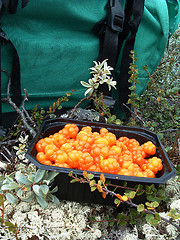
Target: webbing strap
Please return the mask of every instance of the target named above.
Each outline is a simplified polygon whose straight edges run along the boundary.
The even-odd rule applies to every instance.
[[[12,13],[10,14],[16,13],[17,8],[18,6],[19,0],[0,0],[4,5],[5,9],[10,13]],[[29,0],[21,0],[21,7],[23,8],[28,4]]]
[[[0,49],[2,44],[8,44],[11,46],[12,52],[12,61],[11,80],[11,86],[12,100],[17,104],[15,105],[20,106],[22,99],[21,93],[20,74],[20,63],[18,54],[16,49],[12,42],[10,41],[2,29],[0,27]],[[19,1],[20,0],[0,0],[0,19],[2,16],[2,14],[5,8],[8,12],[8,13],[12,14],[16,13]],[[0,124],[2,124],[2,111],[1,92],[1,70],[0,72]],[[29,0],[21,0],[21,7],[23,8],[28,4]],[[1,69],[1,48],[0,50],[0,71]]]
[[[11,80],[11,90],[13,97],[12,95],[12,100],[16,103],[17,107],[18,105],[19,107],[22,100],[21,93],[20,75],[20,63],[18,54],[16,49],[12,42],[10,41],[2,29],[0,27],[0,33],[1,43],[7,44],[11,44],[10,45],[12,49],[12,63]]]
[[[130,110],[124,107],[123,103],[127,103],[130,92],[129,88],[131,84],[128,82],[129,76],[129,68],[131,61],[130,55],[130,51],[134,49],[134,44],[137,31],[142,18],[144,7],[144,0],[126,0],[125,8],[124,12],[119,0],[109,1],[108,20],[102,21],[98,23],[95,27],[95,31],[99,32],[100,44],[100,52],[97,61],[102,61],[105,59],[109,59],[108,64],[115,69],[119,55],[121,51],[124,41],[126,41],[123,51],[122,56],[122,60],[120,72],[120,78],[118,82],[119,87],[119,102],[121,110],[125,113],[128,118],[130,115]],[[99,91],[103,93],[104,97],[108,96],[112,96],[112,93],[108,91],[108,86],[104,84],[100,86]],[[114,29],[114,25],[111,23],[117,23],[118,27]]]
[[[134,49],[134,47],[135,39],[138,28],[141,21],[144,9],[144,0],[127,0],[126,6],[125,9],[126,14],[125,21],[124,29],[126,29],[124,33],[124,37],[127,37],[123,51],[121,65],[120,73],[119,86],[119,102],[121,110],[124,112],[127,118],[131,115],[130,110],[130,105],[129,108],[125,107],[124,104],[127,105],[127,103],[129,96],[127,96],[131,93],[129,89],[131,85],[128,81],[128,80],[130,76],[129,71],[129,67],[132,60],[129,55],[130,55],[130,51]],[[122,40],[121,39],[120,44],[122,44]]]
[[[111,67],[115,68],[118,58],[119,41],[118,36],[119,32],[122,32],[123,30],[124,12],[122,8],[121,4],[119,0],[109,0],[108,3],[107,15],[107,19],[105,21],[101,21],[96,24],[94,30],[94,32],[99,34],[100,43],[99,54],[97,61],[98,61],[102,62],[104,59],[108,59],[108,63]],[[100,85],[98,90],[99,92],[103,92],[103,97],[108,104],[110,108],[113,108],[116,101],[112,99],[112,93],[108,88],[107,84],[102,84],[104,85]]]

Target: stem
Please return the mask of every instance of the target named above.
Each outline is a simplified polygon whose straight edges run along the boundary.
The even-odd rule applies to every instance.
[[[11,81],[11,77],[7,71],[3,70],[0,70],[5,73],[6,73],[9,79],[7,89],[7,98],[1,100],[8,102],[13,108],[21,117],[23,123],[26,129],[30,131],[29,132],[33,135],[31,136],[35,137],[36,133],[32,127],[30,127],[30,126],[27,122],[26,117],[23,111],[20,110],[17,106],[12,100],[10,96],[10,89]]]
[[[80,100],[76,106],[75,104],[75,106],[68,118],[72,118],[73,115],[77,108],[83,101],[88,100],[89,100],[91,96],[87,96],[89,97],[86,97]]]
[[[148,75],[152,82],[155,87],[156,91],[159,92],[159,91],[156,84],[155,83],[151,75],[147,69],[145,70],[148,74]],[[176,122],[173,117],[170,111],[168,111],[168,113],[173,123],[176,124]],[[163,103],[164,108],[167,110],[167,106],[166,108],[167,105]],[[167,102],[167,101],[166,100],[166,102]]]
[[[161,217],[161,221],[162,220],[174,226],[175,227],[180,231],[180,226],[179,226],[171,220],[169,220],[163,217]],[[71,177],[75,179],[80,183],[88,183],[90,186],[90,182],[92,181],[85,179],[81,178],[81,179],[76,177],[72,175]],[[102,190],[114,197],[117,197],[117,194],[116,193],[112,191],[107,189],[107,185],[106,187],[102,187]],[[131,199],[127,200],[129,201],[124,201],[120,200],[123,202],[127,204],[131,207],[137,208],[138,206],[137,204],[133,203]],[[151,211],[147,209],[144,209],[144,212],[147,213],[151,214],[155,216],[156,211]],[[95,184],[93,185],[97,187],[98,185],[99,184]]]

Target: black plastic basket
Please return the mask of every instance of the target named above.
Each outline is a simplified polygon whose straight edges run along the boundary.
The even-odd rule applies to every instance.
[[[47,137],[57,132],[61,129],[68,123],[75,123],[80,129],[85,126],[91,126],[93,130],[99,132],[100,128],[105,127],[111,132],[115,134],[117,138],[124,136],[130,138],[134,138],[142,144],[148,141],[152,141],[156,145],[157,151],[155,156],[161,158],[163,163],[163,169],[157,173],[156,178],[137,177],[103,173],[106,179],[106,180],[110,180],[111,184],[116,185],[123,186],[123,182],[127,182],[127,187],[133,187],[138,184],[147,185],[152,184],[156,185],[164,183],[175,175],[175,171],[167,155],[157,134],[142,128],[124,126],[120,126],[112,124],[107,124],[96,122],[81,121],[69,119],[58,118],[56,119],[48,120],[44,121],[35,137],[32,141],[30,145],[26,154],[26,157],[38,168],[50,171],[56,171],[60,173],[55,179],[52,188],[56,185],[58,186],[58,191],[55,195],[60,199],[82,202],[105,204],[112,205],[114,201],[112,197],[108,195],[104,200],[101,195],[97,190],[92,193],[88,184],[72,183],[69,182],[73,179],[67,175],[71,171],[79,177],[82,177],[83,171],[81,170],[65,168],[41,164],[36,158],[36,143],[42,138]],[[98,180],[101,174],[102,173],[96,172],[92,172],[94,175],[94,179]],[[134,200],[137,202],[142,202],[144,197],[141,196]],[[123,190],[119,187],[115,192],[121,194]]]

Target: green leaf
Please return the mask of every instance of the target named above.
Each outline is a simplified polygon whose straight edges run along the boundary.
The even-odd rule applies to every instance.
[[[154,217],[152,214],[147,214],[146,217],[146,221],[152,225],[152,226],[156,226],[160,220],[161,219],[159,214],[157,213],[156,212]]]
[[[90,218],[91,223],[92,222],[96,220],[94,216],[93,216],[91,217]]]
[[[54,193],[58,191],[58,186],[55,187],[55,188],[51,190],[51,193]]]
[[[68,176],[72,177],[73,175],[73,171],[70,171],[68,175]]]
[[[145,208],[144,205],[145,204],[139,204],[137,208],[138,213],[139,212],[143,212]]]
[[[39,195],[39,190],[40,186],[38,185],[33,185],[33,190],[36,195]]]
[[[54,172],[50,171],[49,173],[48,171],[48,175],[46,179],[47,180],[51,181],[60,173],[58,172]]]
[[[13,204],[17,204],[18,202],[17,196],[16,198],[13,194],[9,193],[6,193],[6,198],[9,203]]]
[[[92,187],[96,184],[96,183],[95,179],[94,181],[93,179],[92,182],[91,180],[89,184],[91,188]],[[99,179],[98,184],[100,185],[102,184],[99,184],[99,180],[100,181]]]
[[[58,204],[60,203],[59,199],[54,195],[51,194],[51,199],[53,203]]]
[[[178,214],[174,216],[173,217],[174,220],[180,219],[180,214]]]
[[[133,199],[135,197],[136,193],[135,191],[131,191],[129,194],[129,198]]]
[[[9,230],[10,231],[14,233],[16,233],[18,229],[17,228],[17,224],[14,224],[8,221],[6,221],[5,224],[8,228]]]
[[[19,171],[17,173],[16,171],[15,177],[16,181],[20,184],[30,185],[31,183],[31,181]]]
[[[80,81],[80,82],[82,86],[88,88],[92,86],[88,83],[83,81]]]
[[[39,191],[40,189],[44,195],[47,195],[49,191],[49,187],[46,185],[40,185]]]
[[[96,187],[94,186],[92,186],[91,189],[92,192],[96,190]]]
[[[128,223],[125,221],[118,221],[118,223],[120,226],[124,226]]]
[[[92,174],[87,174],[87,179],[90,180],[94,178],[94,175]]]
[[[126,190],[125,193],[126,196],[132,199],[135,197],[136,193],[135,191],[130,190]]]
[[[45,174],[46,170],[38,169],[36,173],[35,174],[34,180],[36,184],[37,183],[40,182],[43,178]]]
[[[109,224],[110,227],[113,227],[115,223],[114,221],[110,221]]]
[[[2,206],[5,201],[5,196],[2,194],[0,194],[0,206]]]
[[[69,182],[72,183],[78,182],[78,179],[73,179]]]
[[[32,192],[28,192],[26,197],[22,198],[23,201],[28,202],[32,201],[35,196],[35,193],[31,191]]]
[[[15,182],[11,182],[10,184],[9,182],[9,187],[13,190],[18,189],[16,188],[20,188],[19,184],[18,184]]]
[[[115,204],[117,205],[121,203],[120,199],[116,198],[114,201]]]
[[[156,212],[155,215],[156,220],[159,221],[161,220],[161,218],[159,214],[159,213]]]
[[[23,194],[23,193],[22,189],[19,189],[16,194],[19,198],[21,198]]]
[[[10,184],[4,184],[1,188],[2,191],[11,190],[12,190],[10,186],[8,185]]]
[[[45,208],[49,205],[48,204],[45,199],[37,195],[36,194],[36,199],[39,204],[44,208]]]
[[[61,104],[59,107],[58,105],[58,110],[61,110],[62,108]]]
[[[152,220],[153,218],[154,220],[154,216],[151,214],[147,214],[146,216],[146,220],[149,224]]]

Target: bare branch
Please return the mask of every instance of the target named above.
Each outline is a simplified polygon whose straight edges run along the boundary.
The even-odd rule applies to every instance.
[[[7,98],[1,100],[8,102],[13,108],[21,117],[23,123],[26,129],[31,133],[34,138],[36,134],[36,133],[34,129],[29,125],[26,119],[26,117],[23,111],[20,110],[17,106],[12,100],[10,96],[10,92],[11,78],[10,74],[6,71],[4,70],[0,70],[5,73],[6,73],[9,79],[8,81],[7,92]]]

